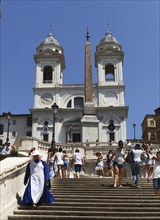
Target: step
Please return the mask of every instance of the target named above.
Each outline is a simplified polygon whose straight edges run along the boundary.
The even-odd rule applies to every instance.
[[[51,211],[55,209],[55,210],[68,211],[92,211],[94,207],[90,206],[84,207],[86,206],[81,207],[75,206],[76,207],[70,206],[62,206],[58,205],[60,206],[42,206],[38,206],[36,210],[43,214],[43,211]],[[97,205],[96,210],[97,212],[101,211],[124,212],[126,211],[126,206],[120,206],[118,205],[114,207],[110,205],[111,206],[104,207],[106,206],[100,207],[98,203],[98,207]],[[142,212],[144,210],[144,206],[138,207],[131,207],[130,205],[130,209],[127,209],[127,212]],[[21,208],[13,212],[16,214],[23,214],[27,213],[29,214],[28,210],[31,210],[31,207],[27,207],[27,209],[25,208]],[[149,206],[147,208],[147,212],[157,212],[159,213],[160,211],[158,205],[157,207],[153,207]]]
[[[54,218],[51,214],[51,216],[40,215],[36,216],[32,215],[24,215],[20,216],[18,215],[14,215],[12,216],[8,216],[8,220],[41,220],[89,220],[87,219],[96,220],[106,219],[109,220],[159,220],[159,216],[141,216],[130,216],[132,217],[124,216],[91,216],[69,216],[65,215],[59,216],[54,215]]]
[[[56,215],[63,215],[67,214],[69,216],[105,216],[110,216],[114,213],[114,216],[150,216],[154,217],[155,216],[159,215],[160,212],[150,211],[146,210],[145,212],[136,210],[133,213],[133,210],[129,211],[118,211],[114,210],[114,212],[112,210],[102,211],[97,211],[97,209],[94,210],[92,209],[88,211],[82,210],[83,211],[79,210],[56,210],[52,209],[54,210],[22,210],[14,211],[15,214],[20,215]]]
[[[123,188],[118,187],[116,188],[113,187],[113,178],[93,178],[67,179],[53,178],[51,181],[52,186],[51,191],[55,197],[56,201],[51,204],[44,204],[37,206],[37,210],[32,210],[32,206],[19,206],[17,210],[14,211],[13,215],[8,215],[8,220],[53,220],[57,219],[58,220],[82,220],[80,219],[86,220],[90,219],[95,220],[107,219],[114,220],[118,219],[139,220],[153,220],[160,219],[160,198],[156,197],[155,198],[152,182],[148,183],[143,179],[141,182],[141,188],[137,189],[131,178],[124,178]]]
[[[97,207],[97,203],[87,202],[55,202],[52,204],[42,205],[38,206],[38,209],[50,210],[52,210],[55,206],[57,210],[59,208],[61,209],[69,207],[69,208],[71,207],[76,209],[77,207],[80,208],[85,208],[87,209],[89,207],[104,208],[106,209],[106,207],[123,207],[137,207],[148,208],[153,207],[153,209],[156,205],[156,208],[159,207],[160,202],[158,200],[156,201],[153,200],[152,204],[151,202],[145,203],[147,202],[135,203],[134,202],[134,206],[133,205],[133,203],[129,203],[123,202],[124,203],[108,202],[103,202],[105,203],[100,202],[98,203],[98,207]],[[19,210],[24,209],[24,210],[29,209],[31,209],[31,206],[19,206],[18,208]]]

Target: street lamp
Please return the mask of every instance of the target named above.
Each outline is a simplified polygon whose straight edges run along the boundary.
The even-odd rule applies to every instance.
[[[134,132],[134,142],[136,139],[136,124],[134,122],[133,126]]]
[[[55,123],[56,115],[58,111],[58,107],[60,107],[55,103],[50,107],[52,107],[53,117],[53,129],[52,136],[51,149],[53,149],[54,151],[55,147]]]
[[[9,128],[11,124],[10,125],[11,117],[11,113],[9,111],[7,114],[6,112],[8,123],[7,128],[7,132],[6,143],[9,143]]]

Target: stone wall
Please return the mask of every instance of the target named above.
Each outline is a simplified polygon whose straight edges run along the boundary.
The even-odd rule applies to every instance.
[[[30,159],[29,157],[9,157],[0,162],[0,195],[0,212],[1,220],[3,220],[7,219],[7,215],[16,207],[20,198],[23,194],[25,187],[23,183],[26,166]]]

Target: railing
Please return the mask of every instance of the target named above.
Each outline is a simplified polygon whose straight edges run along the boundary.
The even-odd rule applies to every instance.
[[[62,148],[66,150],[69,155],[73,154],[76,148],[80,149],[80,150],[84,155],[84,156],[89,158],[90,159],[96,158],[95,157],[95,155],[97,151],[101,151],[105,156],[110,149],[112,149],[113,150],[117,148],[118,144],[117,142],[78,142],[72,143],[74,142],[69,142],[67,143],[56,143],[56,146],[57,148],[61,146]],[[44,141],[41,140],[37,138],[31,137],[18,137],[15,142],[14,144],[17,148],[17,150],[22,151],[29,152],[32,147],[35,147],[47,153],[49,148],[51,147],[51,143]],[[124,148],[126,152],[130,149],[134,147],[134,146],[137,142],[129,142],[124,143]],[[158,151],[159,149],[160,151],[160,143],[155,143],[157,144],[152,144],[153,153]]]

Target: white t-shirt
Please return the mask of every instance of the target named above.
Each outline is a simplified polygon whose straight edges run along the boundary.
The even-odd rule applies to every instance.
[[[123,164],[124,162],[124,152],[125,154],[124,149],[123,149],[118,148],[114,151],[115,155],[114,161],[118,163],[119,164]]]
[[[74,165],[78,165],[76,164],[82,165],[83,157],[80,153],[76,153],[73,155],[74,161]]]
[[[63,165],[64,164],[63,157],[63,153],[61,152],[56,152],[55,155],[57,165]]]
[[[140,149],[135,149],[137,150],[133,149],[132,151],[134,156],[134,161],[137,162],[141,162],[141,155],[143,151]]]
[[[160,161],[155,160],[154,159],[152,163],[153,165],[153,179],[160,178]]]

